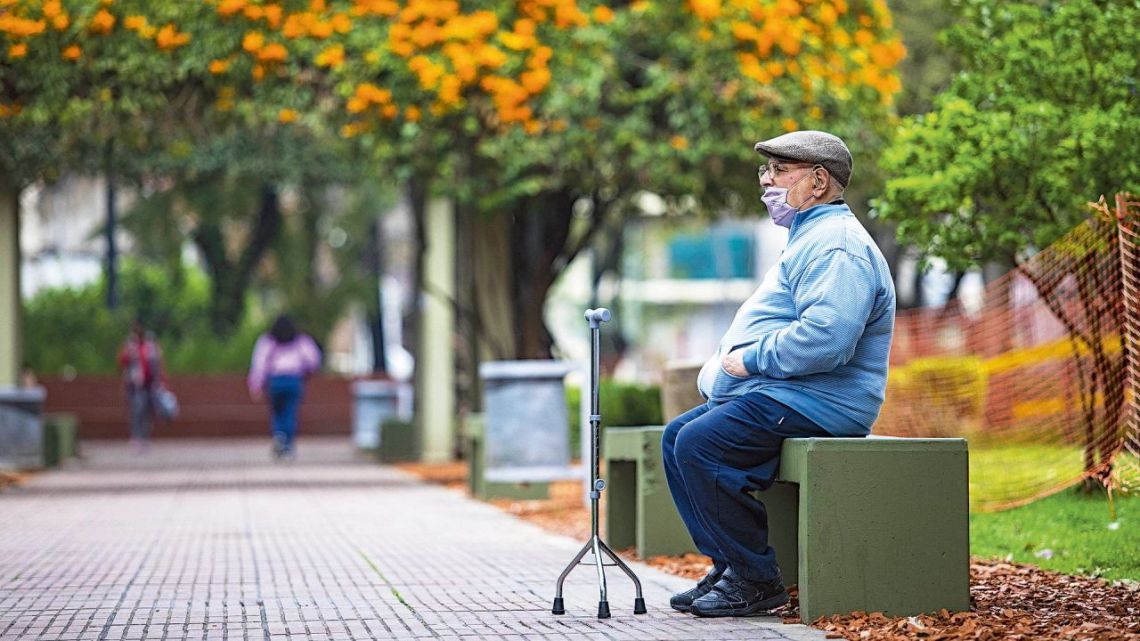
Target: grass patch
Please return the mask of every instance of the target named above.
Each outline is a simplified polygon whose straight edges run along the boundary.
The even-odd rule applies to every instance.
[[[1070,489],[1025,506],[1001,512],[970,514],[971,554],[986,558],[1003,558],[1065,573],[1098,576],[1111,580],[1124,579],[1140,580],[1140,498],[1133,496],[1115,497],[1116,519],[1114,527],[1108,501],[1103,493],[1088,495]]]
[[[1081,446],[1026,443],[983,444],[971,439],[969,452],[970,496],[972,509],[989,509],[1031,497],[1061,485],[1073,483],[1082,476],[1084,468],[1084,453]],[[1135,469],[1140,469],[1135,457],[1124,453],[1125,466],[1117,465],[1128,484],[1140,483],[1140,478],[1133,478]]]

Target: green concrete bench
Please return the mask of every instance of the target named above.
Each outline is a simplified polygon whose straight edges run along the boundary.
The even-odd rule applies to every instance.
[[[382,421],[379,427],[380,431],[380,442],[374,453],[377,460],[382,463],[393,463],[413,461],[419,460],[420,456],[416,432],[414,426],[411,422],[395,418],[387,418]]]
[[[67,459],[79,456],[78,425],[76,415],[67,413],[48,413],[43,415],[41,424],[44,467],[57,467]]]
[[[765,503],[769,520],[769,543],[775,548],[786,585],[798,585],[801,617],[805,622],[827,615],[860,610],[899,616],[940,610],[960,611],[969,609],[968,471],[965,439],[869,438],[789,438],[783,447],[778,481],[769,490],[755,495]],[[607,463],[606,541],[614,548],[636,546],[640,557],[696,551],[671,500],[661,462],[661,426],[605,429],[602,454]]]
[[[484,500],[499,498],[519,500],[533,500],[549,498],[549,482],[499,482],[485,479],[486,464],[484,459],[485,417],[482,413],[473,413],[467,417],[464,442],[464,457],[468,463],[468,489],[471,496]]]

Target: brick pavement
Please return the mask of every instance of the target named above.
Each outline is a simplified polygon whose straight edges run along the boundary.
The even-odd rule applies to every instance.
[[[86,443],[83,462],[36,476],[25,486],[0,492],[0,640],[239,639],[243,640],[438,639],[601,639],[822,639],[823,632],[769,618],[701,620],[668,609],[667,596],[689,582],[635,563],[650,613],[634,617],[632,584],[614,567],[608,570],[612,619],[596,620],[597,590],[592,566],[575,569],[565,587],[567,615],[549,614],[555,578],[583,542],[555,536],[451,490],[420,483],[397,470],[354,458],[347,439],[301,439],[299,460],[291,464],[272,464],[265,441],[161,441],[146,455],[134,456],[124,444]]]

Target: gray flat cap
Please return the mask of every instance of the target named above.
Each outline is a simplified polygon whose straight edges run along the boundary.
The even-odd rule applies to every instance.
[[[853,164],[852,157],[845,143],[838,137],[822,131],[804,130],[789,133],[767,140],[756,143],[754,149],[768,158],[818,164],[822,166],[846,189],[851,177]]]

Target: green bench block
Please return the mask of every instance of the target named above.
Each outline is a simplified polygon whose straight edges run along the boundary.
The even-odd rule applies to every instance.
[[[380,445],[376,451],[376,455],[379,461],[385,463],[403,462],[419,460],[419,440],[413,423],[396,419],[387,419],[382,422],[380,428]]]
[[[467,418],[465,427],[464,450],[464,456],[468,464],[468,492],[473,497],[480,497],[483,493],[483,464],[482,441],[485,428],[485,420],[482,414],[470,414]]]
[[[536,500],[549,498],[549,483],[541,482],[510,483],[489,481],[485,479],[485,468],[483,441],[485,430],[485,417],[481,414],[470,414],[466,420],[465,457],[468,463],[468,489],[471,496],[484,500],[499,498],[518,500]]]
[[[482,495],[478,497],[483,500],[494,499],[529,500],[544,500],[550,498],[549,483],[541,482],[503,482],[485,481]]]
[[[41,424],[41,434],[42,444],[41,448],[43,464],[44,468],[52,468],[57,467],[61,464],[60,447],[60,438],[58,425],[52,424],[45,420]]]
[[[960,611],[969,609],[968,457],[965,439],[868,438],[788,439],[783,447],[778,481],[766,491],[755,495],[765,502],[769,520],[769,544],[774,547],[786,585],[798,584],[802,620],[857,610],[881,611],[889,615],[910,615],[942,609]],[[607,428],[602,452],[608,465],[606,522],[608,543],[614,548],[636,545],[640,556],[694,552],[694,547],[672,503],[661,466],[660,441],[663,427]]]
[[[661,445],[662,427],[608,427],[603,431],[602,444],[603,458],[606,464],[605,517],[607,543],[614,549],[636,547],[638,555],[643,559],[655,555],[675,555],[694,550],[694,545],[675,507],[668,489],[662,462]]]
[[[45,414],[42,418],[41,427],[43,459],[45,467],[57,467],[66,459],[78,456],[78,439],[77,418],[72,414],[59,413],[55,414]]]
[[[45,421],[51,421],[58,425],[60,440],[60,452],[61,458],[76,458],[80,456],[80,448],[78,428],[78,419],[76,415],[69,413],[53,413],[45,415]]]
[[[772,545],[796,539],[796,562],[780,558],[786,582],[799,584],[801,617],[806,622],[818,617],[857,610],[882,612],[893,617],[947,609],[951,611],[969,610],[968,455],[965,439],[873,438],[790,438],[783,447],[779,479],[798,488],[798,503],[793,511],[783,497],[769,503],[769,521],[782,529]],[[768,504],[772,489],[757,496]],[[789,489],[775,487],[776,495]],[[795,524],[795,537],[789,529]]]

